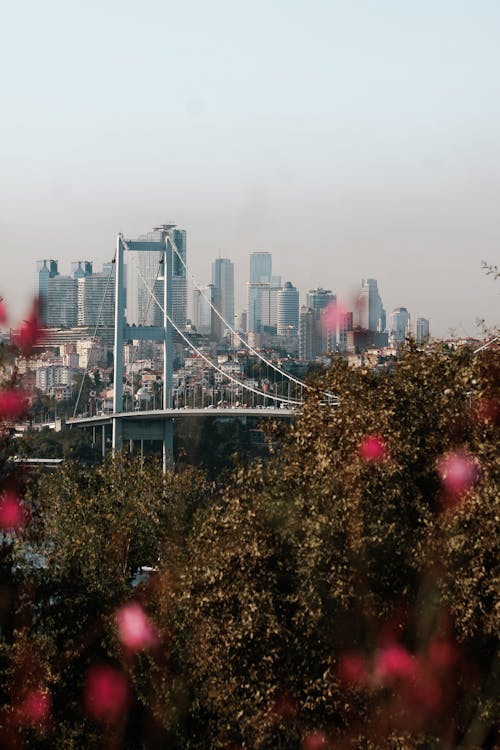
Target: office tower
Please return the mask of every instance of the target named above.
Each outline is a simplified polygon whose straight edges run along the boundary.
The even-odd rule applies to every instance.
[[[112,327],[114,323],[115,295],[115,282],[114,273],[110,275],[104,272],[82,277],[77,279],[77,306],[78,310],[77,321],[77,326],[107,326]]]
[[[415,339],[417,344],[428,343],[430,335],[430,331],[429,320],[424,318],[417,318],[415,324]]]
[[[247,305],[248,309],[247,316],[247,332],[262,333],[269,325],[270,295],[270,287],[269,283],[248,282],[247,285]]]
[[[49,279],[54,278],[58,272],[58,265],[56,260],[50,259],[38,260],[36,264],[35,285],[35,295],[39,301],[39,307],[40,323],[47,326],[47,305],[48,283]]]
[[[389,328],[389,343],[393,346],[401,345],[405,340],[409,332],[410,318],[408,311],[405,307],[398,307],[393,310],[390,315]]]
[[[385,311],[383,308],[381,299],[378,290],[377,281],[374,279],[362,279],[361,289],[357,301],[357,314],[356,325],[363,329],[380,332],[385,330]]]
[[[214,286],[211,284],[193,291],[193,324],[199,334],[211,336],[213,332],[213,317],[216,317],[211,307],[210,302],[214,305]]]
[[[74,279],[81,278],[92,274],[92,262],[85,260],[81,260],[79,261],[73,261],[71,264],[71,274]]]
[[[173,254],[172,300],[172,315],[173,321],[179,329],[184,330],[186,326],[187,314],[187,283],[186,270],[183,264],[187,264],[187,239],[186,230],[174,228],[170,230],[172,239],[175,246]]]
[[[313,360],[316,355],[314,353],[315,321],[315,315],[314,310],[306,306],[302,306],[300,310],[299,321],[299,358],[309,361]]]
[[[78,321],[77,284],[77,279],[70,276],[59,275],[49,278],[47,284],[46,309],[46,326],[56,328],[70,328],[76,326]]]
[[[272,263],[272,255],[268,252],[254,252],[250,254],[250,283],[271,283]]]
[[[282,336],[293,335],[298,335],[299,319],[299,294],[297,289],[290,282],[286,282],[284,286],[278,293],[278,311],[277,334]]]
[[[334,351],[336,347],[336,310],[332,307],[336,305],[336,295],[332,294],[331,290],[327,290],[320,288],[309,291],[306,297],[306,306],[313,311],[315,319],[312,346],[312,358],[323,352],[327,352]]]
[[[212,283],[214,291],[214,304],[224,320],[234,328],[234,265],[228,258],[217,258],[212,265]],[[227,328],[216,314],[214,321],[215,327],[214,333],[219,340],[225,336]]]
[[[338,323],[337,330],[337,348],[339,352],[346,352],[348,348],[348,333],[353,330],[353,312],[337,312],[337,319]]]
[[[277,328],[278,312],[278,293],[282,287],[281,280],[281,276],[271,276],[269,292],[269,328]]]
[[[127,269],[127,320],[129,324],[142,325],[163,325],[163,284],[156,283],[163,272],[163,267],[161,263],[162,252],[129,252],[129,261]],[[175,224],[169,224],[169,233],[175,246],[172,252],[172,316],[174,324],[181,330],[185,330],[187,315],[187,284],[186,271],[182,263],[186,263],[186,230],[175,229]],[[154,230],[138,237],[138,240],[159,240],[161,236],[160,230]],[[182,261],[178,258],[177,251],[181,257]]]

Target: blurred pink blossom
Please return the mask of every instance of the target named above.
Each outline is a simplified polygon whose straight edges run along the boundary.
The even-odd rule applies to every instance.
[[[0,299],[0,325],[4,326],[7,322],[7,313],[5,305],[2,299]]]
[[[464,494],[470,489],[477,480],[478,476],[478,467],[473,457],[467,453],[455,452],[447,455],[440,460],[438,464],[438,471],[442,484],[447,495],[456,502]]]
[[[128,680],[124,673],[108,665],[99,664],[92,667],[87,674],[84,692],[84,703],[87,714],[92,718],[101,722],[111,724],[116,723],[127,709],[130,701],[130,692]]]
[[[325,331],[335,331],[339,328],[342,328],[346,320],[347,315],[349,314],[346,308],[340,303],[336,301],[332,301],[322,310],[321,317],[321,325]]]
[[[401,645],[395,643],[382,649],[377,653],[375,661],[375,675],[383,681],[396,678],[410,678],[416,673],[416,661],[413,655]]]
[[[383,460],[387,454],[387,447],[384,438],[379,435],[368,435],[364,437],[359,446],[359,454],[362,460],[368,462],[378,462]]]
[[[133,651],[136,651],[149,648],[155,645],[158,640],[156,629],[151,621],[138,603],[130,603],[121,607],[117,612],[116,617],[119,635],[121,641],[124,646]]]
[[[328,741],[327,737],[324,732],[315,730],[306,735],[303,739],[302,744],[302,750],[325,750],[328,746]]]
[[[17,418],[24,414],[27,410],[28,406],[28,400],[25,392],[19,389],[5,389],[0,391],[0,417],[2,417],[9,420]]]
[[[50,715],[51,705],[51,696],[48,691],[40,689],[35,689],[30,691],[19,707],[19,715],[22,723],[31,724],[35,724],[46,723]]]
[[[367,684],[369,677],[369,671],[366,658],[359,652],[355,651],[342,654],[339,661],[338,675],[341,682],[360,686]]]
[[[20,500],[14,493],[6,492],[0,499],[0,528],[4,530],[14,530],[24,527],[26,522],[26,516]]]
[[[41,341],[42,333],[40,328],[39,313],[39,306],[36,299],[29,316],[23,323],[20,328],[13,332],[11,336],[12,343],[18,347],[25,356],[29,356],[32,352],[34,346]]]

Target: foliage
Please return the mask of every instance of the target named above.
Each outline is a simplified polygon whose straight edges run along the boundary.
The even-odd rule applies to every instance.
[[[498,390],[500,355],[495,345],[475,355],[466,348],[452,352],[441,346],[421,352],[412,345],[389,374],[350,369],[336,360],[305,404],[302,415],[269,437],[270,458],[239,465],[215,488],[199,470],[187,469],[163,476],[158,465],[120,454],[91,469],[69,460],[60,471],[31,480],[7,459],[11,449],[8,413],[1,414],[0,519],[5,534],[0,541],[0,723],[5,747],[72,748],[251,748],[301,750],[332,747],[377,749],[494,748],[496,741],[499,604]],[[0,388],[10,414],[25,408],[14,369]],[[324,404],[323,390],[339,394],[340,406],[332,408]],[[147,565],[150,579],[134,587],[134,573]],[[32,322],[22,344],[26,348],[33,337]]]

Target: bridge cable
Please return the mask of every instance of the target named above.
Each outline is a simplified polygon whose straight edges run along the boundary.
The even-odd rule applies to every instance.
[[[248,348],[250,352],[256,356],[268,366],[289,380],[306,389],[314,388],[305,382],[291,375],[278,367],[268,360],[255,349],[228,323],[217,309],[198,283],[182,257],[175,243],[168,234],[167,237],[171,244],[173,249],[185,270],[189,275],[193,283],[209,305],[229,331],[240,340],[243,345]],[[335,395],[328,392],[323,393],[329,397],[337,398]]]
[[[89,363],[92,359],[92,354],[97,337],[97,330],[99,326],[103,310],[104,305],[109,287],[110,281],[114,271],[114,265],[116,258],[116,251],[112,260],[111,266],[106,285],[102,298],[99,310],[97,321],[92,338],[92,343],[88,357],[87,366],[83,374],[73,414],[73,418],[75,418],[83,388],[85,378],[89,370]]]
[[[142,274],[136,263],[134,258],[132,258],[138,274],[145,286],[147,290],[168,321],[189,347],[211,367],[217,371],[226,378],[241,387],[245,390],[264,397],[273,401],[277,401],[301,405],[304,403],[298,400],[285,398],[276,395],[272,395],[246,385],[236,378],[225,372],[214,363],[190,341],[165,311],[163,307],[149,287],[148,283]]]

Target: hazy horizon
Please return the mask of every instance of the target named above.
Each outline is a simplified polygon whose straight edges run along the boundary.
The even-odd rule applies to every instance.
[[[401,304],[415,317],[429,317],[433,336],[477,335],[476,317],[498,325],[499,284],[481,270],[481,260],[499,263],[500,134],[500,5],[493,0],[402,3],[398,0],[254,2],[250,7],[228,2],[171,2],[37,3],[31,1],[4,9],[0,53],[5,80],[1,97],[4,110],[0,156],[2,168],[0,230],[2,261],[0,291],[15,319],[27,312],[37,258],[57,258],[64,273],[75,259],[90,259],[97,265],[112,258],[117,232],[135,237],[170,219],[188,231],[188,263],[200,284],[211,282],[211,262],[220,255],[236,262],[236,311],[244,305],[244,284],[248,280],[249,252],[263,249],[273,254],[273,272],[298,286],[304,304],[306,290],[323,285],[348,302],[363,277],[376,277],[386,312]]]

